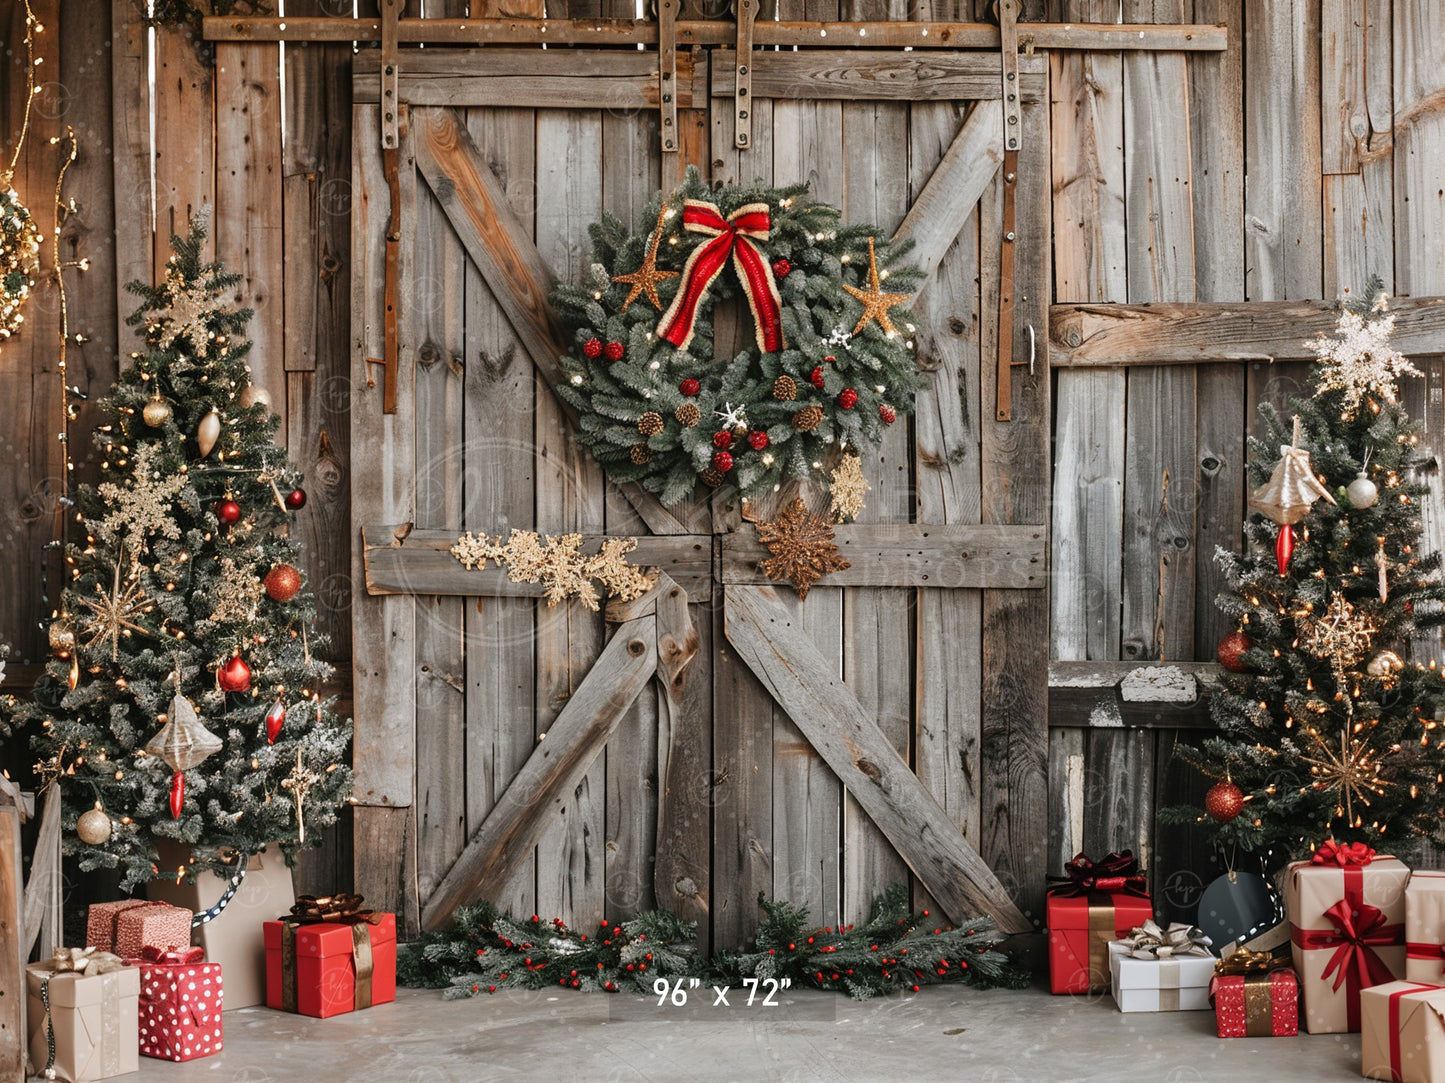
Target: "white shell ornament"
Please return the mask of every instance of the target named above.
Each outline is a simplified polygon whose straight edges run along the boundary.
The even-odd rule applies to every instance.
[[[1389,650],[1383,650],[1367,663],[1366,669],[1368,674],[1375,677],[1385,677],[1404,668],[1403,661],[1398,654]]]
[[[213,408],[202,418],[197,427],[196,438],[199,451],[203,458],[209,454],[218,441],[221,431],[221,422],[218,412]]]
[[[1316,499],[1323,498],[1334,506],[1337,502],[1315,475],[1310,464],[1308,449],[1298,447],[1300,436],[1300,422],[1297,416],[1294,420],[1293,442],[1290,446],[1280,446],[1281,459],[1268,481],[1251,495],[1249,505],[1279,525],[1291,525],[1304,519]]]
[[[1370,480],[1365,471],[1361,470],[1356,477],[1348,486],[1346,491],[1348,500],[1353,508],[1362,509],[1370,507],[1375,504],[1378,498],[1378,489],[1374,482]]]

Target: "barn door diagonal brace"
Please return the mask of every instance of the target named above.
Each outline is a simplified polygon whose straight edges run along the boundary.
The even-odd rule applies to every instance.
[[[676,17],[679,0],[658,0],[659,70],[659,96],[662,150],[666,154],[678,152],[677,115],[677,62]]]
[[[1012,395],[1014,280],[1015,276],[1017,163],[1021,132],[1021,119],[1018,68],[1018,0],[1001,0],[998,7],[1001,43],[1002,99],[1004,117],[1003,206],[997,339],[996,421],[1011,421]]]
[[[750,99],[752,68],[751,56],[754,24],[759,0],[737,0],[736,49],[735,59],[737,65],[735,95],[735,146],[740,149],[748,149],[751,145],[751,114]]]

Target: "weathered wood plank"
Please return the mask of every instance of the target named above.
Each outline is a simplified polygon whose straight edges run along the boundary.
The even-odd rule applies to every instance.
[[[1393,100],[1396,292],[1414,296],[1445,293],[1445,247],[1437,242],[1445,229],[1445,213],[1439,194],[1445,186],[1445,119],[1440,108],[1445,83],[1445,12],[1439,5],[1395,5],[1393,25]]]
[[[423,907],[422,927],[433,930],[444,924],[458,906],[480,896],[478,889],[499,879],[544,836],[557,817],[573,806],[572,790],[588,772],[617,723],[651,677],[657,665],[657,634],[654,620],[643,618],[620,626],[595,665],[555,717],[527,761]]]
[[[401,336],[397,384],[398,414],[383,415],[381,385],[369,387],[366,358],[382,356],[385,235],[390,217],[390,200],[378,153],[364,153],[354,156],[352,190],[352,334],[351,389],[352,536],[359,541],[364,522],[413,522],[415,515],[414,442],[402,435],[410,432],[415,364],[410,335]],[[357,775],[356,796],[363,805],[410,806],[414,790],[415,669],[411,663],[415,632],[415,606],[410,598],[371,598],[364,593],[365,569],[362,548],[358,543],[352,553],[354,702],[356,727],[353,760]],[[352,113],[358,147],[379,147],[379,111],[357,106]],[[358,891],[369,862],[360,841],[366,816],[358,809],[356,863]],[[406,327],[410,310],[406,289],[398,289],[398,317]],[[372,897],[377,906],[401,905],[401,899]],[[403,834],[389,827],[398,842]]]
[[[562,374],[556,356],[563,350],[548,298],[555,276],[514,215],[493,173],[451,111],[442,109],[420,109],[416,146],[417,166],[446,212],[461,241],[498,299],[547,387],[548,397]],[[639,485],[618,486],[656,533],[688,533],[686,526]],[[575,422],[572,412],[557,404],[565,417]],[[578,229],[574,236],[585,237],[585,230]]]
[[[1332,334],[1339,316],[1334,301],[1302,300],[1128,305],[1053,305],[1050,311],[1051,364],[1057,367],[1120,366],[1143,364],[1193,364],[1218,361],[1301,361],[1315,358],[1306,342],[1320,334]],[[1391,344],[1407,355],[1445,352],[1445,296],[1400,297],[1390,303],[1397,320]]]
[[[1047,707],[1050,729],[1077,727],[1090,729],[1157,728],[1199,728],[1212,726],[1207,699],[1189,703],[1130,702],[1123,700],[1115,689],[1051,687],[1048,694]]]
[[[689,611],[689,596],[675,583],[664,577],[657,585],[657,623],[656,778],[656,807],[651,896],[655,903],[686,919],[698,921],[701,928],[707,925],[710,876],[706,741],[698,741],[693,733],[697,720],[690,710],[701,697],[710,698],[710,689],[699,686],[696,677],[710,675],[710,669],[698,669],[696,664],[703,656],[703,638]]]
[[[1086,735],[1083,823],[1083,851],[1092,855],[1132,849],[1145,868],[1149,867],[1153,836],[1155,735],[1147,730],[1124,730],[1092,729]]]
[[[1222,666],[1214,662],[1193,662],[1185,660],[1173,660],[1163,664],[1116,661],[1053,660],[1049,664],[1049,688],[1115,688],[1126,682],[1163,678],[1171,671],[1179,675],[1180,680],[1187,678],[1203,689],[1208,689],[1220,684],[1223,672]]]
[[[908,258],[930,276],[972,215],[978,198],[996,173],[1003,157],[1003,128],[1002,111],[994,106],[979,103],[973,109],[933,174],[917,195],[894,238],[895,243],[911,238],[916,244]]]
[[[982,601],[982,821],[979,851],[1028,917],[1042,917],[1047,833],[1047,693],[1046,686],[1048,601],[1043,592],[985,589]],[[1012,421],[1000,422],[991,417],[982,420],[982,464],[983,523],[989,524],[1046,523],[1049,504],[1050,385],[1046,343],[1039,340],[1037,368],[1020,367],[1013,376]],[[1019,238],[1015,260],[1014,324],[989,333],[991,321],[985,319],[984,358],[996,356],[998,334],[1012,334],[1015,359],[1028,359],[1034,344],[1031,334],[1045,327],[1050,289],[1051,175],[1049,117],[1043,105],[1022,108],[1016,203]],[[997,185],[982,201],[982,312],[998,312],[1002,198]],[[996,401],[996,369],[983,365],[982,401]]]
[[[24,932],[21,919],[21,887],[24,875],[21,846],[20,809],[0,798],[0,1079],[7,1083],[23,1083],[27,1076],[27,1050],[25,965],[26,953],[22,951]]]
[[[213,67],[201,58],[188,29],[156,28],[153,39],[155,121],[154,150],[155,230],[150,281],[161,281],[171,252],[170,235],[186,235],[189,217],[216,204],[215,149],[216,108]],[[202,247],[202,260],[210,259],[216,250],[213,230]],[[126,19],[134,19],[133,5],[126,13]]]
[[[997,53],[867,52],[815,49],[792,52],[754,51],[751,96],[758,99],[888,101],[998,100],[1002,98],[1001,63]],[[736,67],[731,50],[719,49],[714,56],[710,89],[713,97],[732,98],[736,85]],[[1023,101],[1040,101],[1045,83],[1043,57],[1020,60],[1020,96]]]
[[[1319,102],[1320,98],[1319,37],[1320,5],[1312,0],[1279,0],[1275,3],[1246,6],[1245,104],[1248,188],[1246,195],[1246,296],[1255,301],[1318,297],[1321,292],[1322,233]]]
[[[725,619],[729,642],[762,681],[931,892],[955,921],[977,912],[990,913],[1005,932],[1023,932],[1032,928],[983,859],[961,836],[849,690],[835,677],[826,676],[828,665],[819,652],[796,629],[794,621],[769,588],[734,587],[727,592]]]
[[[1076,727],[1060,727],[1051,730],[1049,742],[1049,775],[1050,805],[1047,861],[1050,872],[1058,876],[1069,860],[1083,850],[1083,833],[1085,760],[1084,751],[1086,731]]]
[[[150,205],[152,197],[150,125],[151,91],[148,73],[149,56],[148,31],[142,20],[131,18],[134,10],[130,0],[111,0],[110,90],[112,129],[110,156],[113,172],[112,204],[128,209]],[[150,216],[127,213],[113,216],[117,323],[115,340],[128,354],[135,337],[135,329],[125,325],[125,319],[136,309],[138,300],[125,286],[135,280],[151,282],[153,247]]]
[[[354,863],[354,890],[365,898],[368,904],[387,909],[395,908],[398,936],[404,939],[416,938],[420,930],[420,913],[416,888],[417,848],[415,808],[359,805],[353,809]]]
[[[478,107],[485,106],[576,108],[580,103],[612,110],[655,110],[659,103],[656,53],[572,49],[555,51],[490,49],[482,50],[427,50],[408,53],[398,80],[398,99],[416,106]],[[692,54],[685,50],[678,53],[677,104],[685,109],[703,105],[709,97],[705,70],[694,71]],[[353,70],[353,90],[357,103],[377,104],[380,96],[380,54],[374,51],[358,53]]]
[[[228,295],[235,307],[249,307],[255,312],[246,330],[253,346],[247,356],[253,382],[279,397],[285,386],[285,342],[283,273],[286,262],[286,243],[283,231],[280,66],[279,47],[262,43],[218,46],[216,61],[216,207],[214,235],[217,255],[240,280]],[[287,419],[284,411],[278,441],[285,443]]]
[[[366,590],[372,594],[425,594],[487,597],[538,598],[545,596],[544,584],[514,583],[491,562],[486,569],[465,569],[449,551],[460,532],[441,530],[413,530],[397,538],[403,528],[370,524],[363,528],[363,554],[367,569]],[[703,591],[712,578],[711,538],[705,535],[645,536],[636,539],[639,547],[627,558],[638,567],[659,567],[686,589]],[[583,533],[582,552],[595,552],[607,535]],[[477,532],[504,533],[499,527],[475,524]],[[520,518],[520,509],[511,514]]]
[[[831,586],[919,586],[949,588],[1000,587],[1010,589],[1038,589],[1046,584],[1046,533],[1043,528],[1001,525],[859,524],[836,525],[834,543],[851,563],[850,568],[830,573],[822,583]],[[745,530],[723,538],[722,581],[728,584],[765,584],[768,578],[758,569],[758,562],[772,555],[751,530]]]
[[[499,44],[503,43],[619,45],[656,44],[656,24],[650,21],[586,18],[553,20],[515,19],[422,20],[402,18],[398,38],[403,43]],[[998,26],[985,23],[850,22],[758,22],[754,37],[755,45],[810,47],[823,40],[852,47],[930,49],[1000,49]],[[1118,25],[1056,25],[1020,22],[1019,34],[1032,36],[1038,49],[1216,51],[1226,47],[1222,28],[1203,24],[1122,27]],[[271,41],[280,40],[380,42],[382,26],[374,17],[353,20],[210,16],[203,21],[203,36],[210,41]],[[736,41],[736,26],[730,22],[681,20],[675,25],[682,44],[725,44]]]

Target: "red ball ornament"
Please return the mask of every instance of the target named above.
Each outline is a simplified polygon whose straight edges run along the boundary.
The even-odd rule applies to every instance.
[[[815,367],[810,374],[810,381],[816,387],[821,389],[824,385],[824,375],[822,367]]]
[[[265,717],[265,730],[267,738],[269,744],[274,744],[282,729],[285,720],[286,710],[282,701],[278,700],[268,711]]]
[[[594,337],[587,340],[582,347],[582,351],[585,357],[589,359],[594,360],[601,355],[604,346],[598,338]]]
[[[1208,815],[1217,822],[1226,823],[1237,817],[1243,811],[1244,795],[1240,788],[1230,780],[1226,779],[1216,783],[1205,794],[1205,809]]]
[[[619,361],[623,358],[625,350],[624,345],[620,342],[613,341],[606,344],[604,351],[606,359],[610,361]]]
[[[728,451],[716,451],[712,460],[714,468],[721,473],[725,473],[731,470],[733,466],[733,457]]]
[[[893,424],[896,420],[897,415],[894,406],[887,404],[882,404],[879,408],[879,413],[880,417],[885,424]]]
[[[292,511],[297,511],[305,506],[307,499],[307,494],[303,489],[297,488],[287,495],[284,502],[287,508]]]
[[[731,447],[733,440],[733,436],[731,432],[724,430],[715,432],[712,441],[715,447],[724,450]]]
[[[230,693],[243,692],[250,688],[252,672],[249,666],[238,654],[234,654],[217,668],[217,682],[222,691]]]
[[[781,258],[773,262],[772,267],[774,275],[778,278],[786,277],[791,272],[791,263],[787,260]]]
[[[1217,649],[1217,658],[1221,665],[1233,672],[1245,672],[1247,667],[1242,658],[1243,653],[1253,646],[1252,638],[1241,632],[1234,632],[1224,637],[1220,642]]]
[[[225,525],[233,525],[241,519],[242,511],[238,503],[233,500],[227,499],[217,503],[214,510],[218,521]]]
[[[679,386],[680,391],[683,395],[691,397],[697,395],[700,389],[700,382],[694,378],[688,378],[683,380]]]
[[[840,392],[837,399],[839,406],[845,409],[851,409],[856,405],[858,398],[857,392],[851,388],[847,388]]]
[[[768,447],[769,443],[769,438],[767,432],[760,430],[755,430],[750,433],[748,438],[751,448],[756,451],[761,451]]]
[[[301,587],[301,576],[298,570],[289,564],[279,564],[272,568],[263,579],[263,586],[268,596],[273,600],[279,602],[288,602],[298,594]]]

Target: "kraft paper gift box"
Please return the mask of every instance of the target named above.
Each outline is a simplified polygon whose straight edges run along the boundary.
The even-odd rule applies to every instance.
[[[1162,931],[1152,920],[1133,930],[1130,937],[1109,943],[1112,994],[1121,1012],[1209,1010],[1209,984],[1214,977],[1216,959],[1208,949],[1209,939],[1190,926],[1177,923]]]
[[[289,917],[264,923],[267,951],[267,1005],[272,1008],[323,1018],[396,1000],[396,941],[394,913],[359,912],[360,896],[344,896],[356,903],[347,915],[330,915],[344,920],[298,922]],[[304,896],[295,906],[300,911],[308,902]]]
[[[1292,954],[1303,998],[1305,1028],[1311,1033],[1340,1033],[1360,1030],[1360,991],[1401,978],[1405,969],[1405,888],[1410,870],[1392,856],[1376,856],[1373,850],[1359,842],[1345,846],[1326,841],[1310,860],[1290,864],[1285,873],[1286,912],[1291,926]]]
[[[1298,1034],[1298,1010],[1299,988],[1296,975],[1287,959],[1273,956],[1268,952],[1251,952],[1240,946],[1230,955],[1218,961],[1208,996],[1215,1009],[1217,1034],[1221,1038],[1294,1036]]]
[[[289,910],[295,900],[292,874],[278,848],[273,847],[248,857],[246,869],[235,894],[218,917],[193,928],[191,942],[204,949],[207,960],[221,965],[225,976],[223,1011],[265,1003],[265,954],[261,923]],[[193,883],[175,883],[174,878],[149,882],[148,895],[190,908],[202,915],[230,888],[230,878],[202,871]],[[190,852],[183,847],[161,847],[162,869],[186,866]]]
[[[1056,994],[1099,993],[1109,990],[1111,979],[1108,943],[1128,936],[1131,929],[1153,919],[1152,907],[1134,856],[1128,852],[1110,854],[1097,864],[1081,853],[1066,865],[1066,878],[1053,878],[1046,904],[1051,992]]]
[[[57,1079],[79,1083],[138,1071],[138,1003],[141,973],[130,965],[95,974],[53,970],[53,963],[36,963],[27,965],[27,1009],[29,1054],[36,1072],[44,1072],[49,1058],[48,1027],[54,1036],[54,1068]],[[79,949],[56,949],[60,953]]]
[[[159,951],[149,947],[140,963],[139,1041],[141,1053],[149,1057],[174,1061],[186,1061],[219,1053],[223,1047],[222,998],[222,967],[203,961],[203,950],[194,947],[175,951]]]
[[[1445,1078],[1445,988],[1427,983],[1398,981],[1371,987],[1361,993],[1362,1032],[1361,1045],[1361,1069],[1363,1077],[1413,1083],[1437,1083]]]
[[[1405,980],[1412,982],[1445,985],[1445,871],[1414,870],[1406,886],[1406,904],[1405,931],[1406,949]]]

